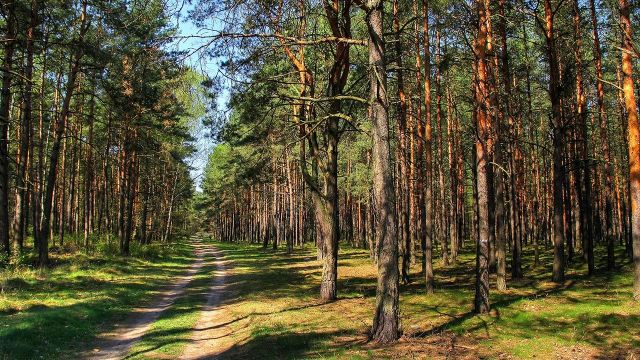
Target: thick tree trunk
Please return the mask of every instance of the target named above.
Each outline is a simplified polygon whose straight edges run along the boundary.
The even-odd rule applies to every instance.
[[[552,107],[553,145],[553,233],[554,255],[552,280],[559,283],[564,281],[564,248],[565,244],[564,225],[563,219],[564,213],[563,190],[565,171],[563,164],[564,154],[564,145],[565,125],[562,118],[560,86],[560,78],[559,67],[556,50],[556,42],[554,30],[554,18],[555,14],[552,9],[551,0],[544,0],[545,20],[545,31],[547,59],[549,63],[550,87],[549,91]]]
[[[327,200],[323,204],[321,212],[322,216],[319,226],[322,230],[323,238],[323,266],[320,296],[322,301],[334,301],[337,297],[337,266],[339,235],[339,228],[338,179],[338,118],[331,118],[328,122],[328,136],[327,159],[325,179],[325,195]]]
[[[627,0],[619,0],[620,22],[623,34],[622,49],[622,82],[625,107],[627,114],[628,147],[629,163],[629,192],[631,207],[631,232],[633,253],[634,271],[634,289],[633,296],[636,301],[640,301],[640,127],[638,121],[638,112],[633,79],[633,67],[632,56],[633,52],[632,29],[630,18],[630,7]]]
[[[477,173],[476,178],[478,217],[478,237],[476,245],[476,279],[474,308],[477,313],[486,313],[490,310],[489,293],[489,238],[492,230],[489,215],[489,200],[491,188],[489,184],[488,167],[488,142],[491,129],[490,120],[487,114],[489,99],[487,84],[486,53],[487,41],[487,15],[484,0],[476,0],[476,9],[478,16],[478,30],[474,45],[476,57],[475,111],[477,134],[475,149]]]
[[[378,278],[376,296],[376,307],[372,331],[372,339],[377,342],[386,343],[396,341],[400,334],[399,310],[398,243],[396,228],[396,217],[394,212],[393,185],[393,180],[390,156],[388,105],[386,86],[385,46],[383,36],[383,0],[368,0],[368,8],[367,25],[369,33],[369,50],[370,104],[369,113],[373,126],[373,152],[374,196],[379,219],[376,229],[380,243],[378,270]]]
[[[2,87],[0,97],[0,244],[7,256],[11,256],[11,247],[9,233],[9,211],[8,207],[9,189],[9,173],[10,169],[9,148],[9,129],[12,93],[11,88],[13,73],[13,60],[14,46],[16,42],[16,29],[15,2],[11,1],[3,5],[6,15],[6,38],[4,42],[4,51],[2,81]]]
[[[321,190],[317,175],[321,156],[315,132],[309,135],[310,153],[312,160],[312,174],[307,174],[306,165],[300,167],[306,183],[311,189],[315,210],[318,250],[323,266],[320,294],[321,301],[334,301],[337,297],[337,265],[339,234],[338,147],[340,134],[339,119],[342,108],[341,100],[335,97],[342,95],[344,90],[350,69],[349,44],[344,42],[337,42],[329,78],[326,95],[332,99],[329,108],[329,115],[325,125],[326,150],[323,169],[323,186]],[[350,11],[352,3],[347,1],[330,4],[325,3],[325,11],[329,25],[334,36],[341,38],[351,38],[351,26]]]

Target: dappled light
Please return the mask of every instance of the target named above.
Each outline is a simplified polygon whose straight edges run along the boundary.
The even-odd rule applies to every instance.
[[[10,0],[0,2],[0,359],[183,359],[640,359],[640,131],[638,104],[640,6],[631,0],[143,0]]]

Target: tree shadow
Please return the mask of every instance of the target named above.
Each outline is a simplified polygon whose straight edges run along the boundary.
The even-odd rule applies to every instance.
[[[331,354],[335,356],[350,349],[350,342],[336,342],[335,339],[345,333],[341,332],[319,332],[297,333],[282,330],[275,328],[261,328],[254,332],[249,340],[243,343],[236,344],[219,354],[206,354],[196,358],[199,360],[212,359],[296,359],[313,357],[326,352],[327,348],[332,348]]]
[[[470,319],[475,317],[480,320],[484,327],[487,327],[487,322],[473,310],[468,311],[462,314],[454,315],[440,311],[437,305],[430,308],[440,315],[450,318],[450,320],[428,329],[419,330],[415,331],[411,334],[406,335],[410,337],[426,337],[446,331],[460,325]],[[544,297],[560,293],[571,288],[576,284],[573,280],[564,285],[555,287],[551,289],[539,290],[533,294],[527,295],[517,295],[513,296],[507,295],[502,295],[501,299],[492,303],[491,307],[494,312],[493,317],[500,320],[500,309],[505,308],[519,301],[529,299],[534,299],[540,297]],[[464,328],[470,332],[478,329],[477,328]]]

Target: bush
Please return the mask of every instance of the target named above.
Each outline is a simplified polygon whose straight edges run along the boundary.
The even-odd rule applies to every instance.
[[[8,266],[9,264],[9,257],[3,250],[0,254],[0,268],[4,268]]]
[[[165,257],[173,251],[175,244],[159,244],[157,243],[142,245],[136,242],[131,244],[131,255],[134,257],[141,258],[149,260],[162,258]]]
[[[120,254],[119,243],[112,238],[108,242],[106,235],[101,237],[97,237],[96,242],[94,242],[96,253],[107,256],[115,256]]]
[[[29,267],[37,265],[37,254],[33,253],[30,249],[24,249],[17,254],[12,254],[11,258],[4,252],[0,253],[0,269],[5,268],[10,268],[15,269],[23,267]]]
[[[88,247],[84,243],[84,238],[81,234],[76,236],[70,235],[65,235],[64,245],[60,247],[58,238],[55,239],[55,246],[50,247],[51,264],[55,266],[65,262],[69,262],[72,257],[75,261],[79,261],[80,255],[88,256],[93,258],[97,257],[119,257],[121,253],[118,237],[112,234],[91,234],[88,240]],[[176,249],[176,243],[155,243],[142,245],[135,240],[131,242],[130,249],[131,257],[139,258],[149,260],[165,258],[171,255]],[[32,247],[26,247],[20,254],[9,257],[4,252],[0,252],[0,269],[15,269],[25,267],[37,267],[38,255],[34,252]],[[33,240],[29,240],[24,243],[31,245]]]

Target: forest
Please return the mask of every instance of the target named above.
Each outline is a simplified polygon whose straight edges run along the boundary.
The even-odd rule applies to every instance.
[[[125,359],[475,358],[635,359],[640,356],[640,162],[638,3],[630,0],[3,0],[0,5],[0,359],[62,358]]]

